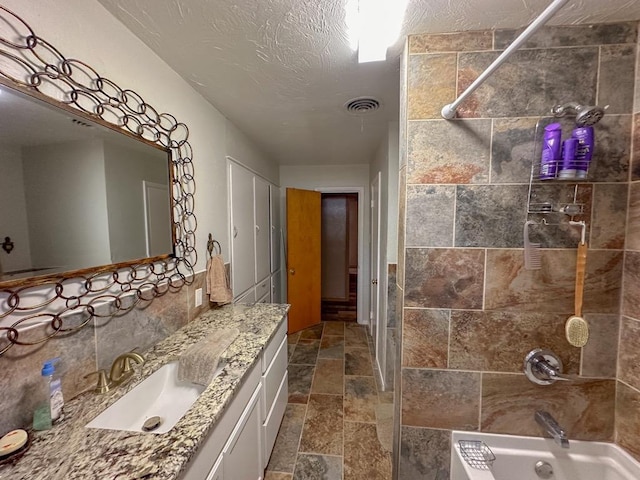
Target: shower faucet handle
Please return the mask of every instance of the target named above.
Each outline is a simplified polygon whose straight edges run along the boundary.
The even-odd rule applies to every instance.
[[[567,375],[562,373],[563,367],[562,361],[556,354],[549,350],[538,348],[529,352],[525,357],[523,370],[527,378],[532,382],[539,385],[550,385],[558,381],[578,381],[583,379],[576,375]]]

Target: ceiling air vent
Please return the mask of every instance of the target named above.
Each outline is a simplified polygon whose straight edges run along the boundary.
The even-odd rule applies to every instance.
[[[380,102],[376,99],[372,97],[359,97],[349,100],[346,104],[345,102],[345,107],[350,114],[355,115],[365,115],[370,114],[376,111],[380,108]]]

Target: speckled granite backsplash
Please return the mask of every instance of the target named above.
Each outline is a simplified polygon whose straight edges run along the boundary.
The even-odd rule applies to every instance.
[[[263,348],[286,318],[287,305],[259,304],[254,306],[231,305],[207,312],[146,352],[146,363],[137,369],[132,381],[108,395],[84,394],[67,404],[65,420],[51,430],[37,434],[29,451],[12,467],[0,467],[0,480],[51,480],[94,479],[107,480],[144,478],[158,480],[170,480],[178,477],[242,384],[245,376],[256,364]],[[142,433],[86,428],[86,423],[164,364],[176,358],[191,345],[203,339],[212,331],[223,328],[237,328],[240,334],[225,352],[226,364],[222,371],[200,396],[192,407],[167,434]]]

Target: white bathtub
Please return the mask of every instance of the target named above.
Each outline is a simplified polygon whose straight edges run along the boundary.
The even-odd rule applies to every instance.
[[[563,449],[551,439],[542,438],[454,431],[452,437],[451,480],[539,480],[543,478],[554,480],[640,480],[640,463],[616,445],[608,443],[570,440],[570,449]],[[478,440],[484,442],[491,450],[496,458],[489,470],[481,470],[470,467],[460,454],[458,440]],[[539,477],[535,470],[536,463],[540,461],[549,463],[553,470],[553,475],[549,477]]]

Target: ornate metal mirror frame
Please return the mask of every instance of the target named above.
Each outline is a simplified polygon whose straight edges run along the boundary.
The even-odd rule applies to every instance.
[[[123,314],[142,302],[146,303],[171,291],[175,291],[193,282],[193,268],[196,263],[194,197],[195,186],[191,147],[188,141],[189,132],[187,126],[168,113],[159,113],[134,91],[122,88],[109,79],[101,76],[88,64],[79,60],[66,58],[52,45],[37,35],[27,23],[5,7],[0,6],[0,22],[3,31],[12,33],[9,39],[0,32],[0,83],[6,86],[147,143],[161,147],[171,154],[171,186],[174,254],[45,276],[0,283],[0,319],[5,326],[0,327],[0,356],[16,345],[38,345],[57,335],[69,334],[82,328],[98,317],[110,317]],[[32,324],[38,324],[36,335],[31,328]],[[17,319],[8,327],[10,317]]]

